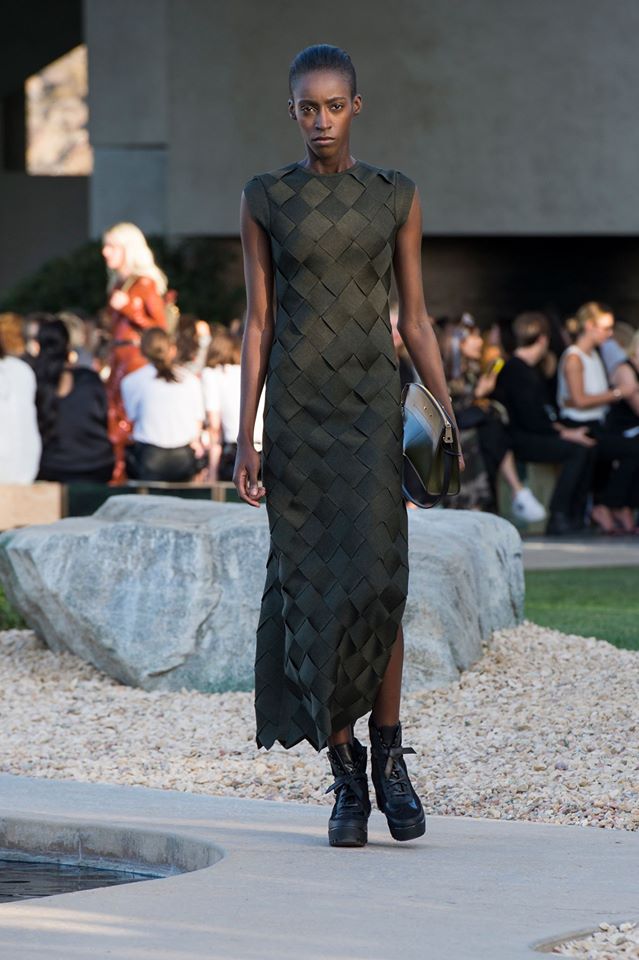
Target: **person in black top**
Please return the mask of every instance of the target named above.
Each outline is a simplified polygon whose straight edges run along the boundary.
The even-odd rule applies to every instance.
[[[564,534],[583,528],[586,501],[591,482],[595,443],[587,434],[585,428],[567,428],[558,422],[555,409],[550,405],[546,386],[537,368],[549,349],[549,325],[544,313],[526,312],[516,317],[512,327],[515,344],[514,355],[507,362],[499,375],[494,396],[503,403],[509,414],[509,429],[515,458],[525,462],[555,463],[563,465],[550,501],[550,514],[546,529],[547,534]]]
[[[620,401],[610,406],[605,422],[605,429],[615,437],[622,437],[627,441],[637,442],[639,435],[639,366],[614,338],[610,338],[600,348],[600,354],[612,387],[618,389],[623,395]],[[635,513],[639,503],[639,467],[635,466],[634,475],[629,485],[630,505],[615,511],[625,533],[639,533],[639,528],[635,524]]]
[[[546,519],[546,510],[529,488],[523,485],[518,474],[510,437],[505,425],[506,415],[502,405],[496,403],[493,394],[498,373],[504,362],[494,348],[488,349],[480,330],[471,314],[465,313],[457,324],[453,326],[447,348],[444,352],[447,381],[458,426],[461,431],[471,430],[476,432],[481,460],[485,466],[490,488],[489,509],[498,510],[497,495],[498,477],[501,476],[510,488],[512,496],[512,513],[517,519],[530,523]],[[487,353],[492,356],[487,363]]]
[[[39,428],[42,438],[42,455],[37,479],[65,483],[107,483],[112,475],[114,460],[113,450],[107,435],[107,405],[105,388],[96,372],[86,367],[74,367],[69,362],[69,333],[63,321],[56,319],[42,324],[38,333],[39,353],[34,362],[37,385],[36,402]]]
[[[611,385],[624,394],[619,402],[611,405],[606,418],[606,426],[611,432],[629,437],[639,435],[639,365],[634,361],[614,338],[610,338],[601,346],[599,351]]]

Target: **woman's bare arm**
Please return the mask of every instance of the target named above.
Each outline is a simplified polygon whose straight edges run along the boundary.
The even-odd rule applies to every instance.
[[[263,486],[258,485],[260,455],[254,448],[253,435],[259,400],[266,377],[274,332],[273,297],[273,271],[269,240],[265,231],[251,216],[244,194],[242,194],[240,213],[240,228],[244,262],[244,270],[247,298],[247,313],[242,345],[241,368],[240,424],[237,441],[238,447],[233,479],[241,497],[252,505],[260,507],[259,500],[266,492]]]
[[[421,245],[422,241],[422,216],[419,195],[416,189],[407,219],[397,232],[393,264],[397,286],[399,303],[398,330],[405,344],[418,375],[446,410],[455,424],[455,419],[444,372],[439,346],[425,305],[422,275]],[[464,460],[460,457],[462,468]]]
[[[577,354],[571,353],[564,359],[564,373],[569,395],[569,405],[579,409],[589,409],[593,407],[614,402],[618,397],[612,389],[604,392],[595,394],[587,394],[584,390],[584,378],[582,362]]]

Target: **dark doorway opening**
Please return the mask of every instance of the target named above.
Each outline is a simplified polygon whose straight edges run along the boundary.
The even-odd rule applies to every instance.
[[[434,237],[425,235],[423,247],[424,280],[428,310],[433,316],[456,315],[468,310],[484,328],[495,322],[510,319],[523,310],[544,310],[563,320],[589,299],[602,301],[612,306],[617,318],[639,328],[639,237],[569,236],[499,237]]]

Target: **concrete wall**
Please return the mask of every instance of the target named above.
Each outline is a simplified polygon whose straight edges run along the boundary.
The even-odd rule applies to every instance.
[[[51,257],[63,256],[86,241],[88,237],[88,177],[35,177],[19,173],[0,172],[0,207],[2,228],[0,232],[0,294],[7,292],[17,281],[39,267]]]
[[[168,110],[167,225],[170,232],[237,233],[239,194],[245,178],[303,157],[299,136],[286,111],[288,63],[299,49],[313,41],[335,42],[352,53],[366,106],[354,129],[353,154],[376,164],[400,167],[418,182],[424,205],[426,232],[439,235],[635,233],[639,220],[639,191],[635,190],[639,135],[635,98],[639,77],[636,37],[639,33],[639,4],[632,0],[603,4],[596,0],[538,0],[534,3],[513,3],[509,0],[359,0],[322,0],[313,14],[308,6],[284,0],[233,0],[168,0]]]
[[[167,0],[92,0],[84,0],[85,40],[89,49],[89,129],[95,164],[91,185],[90,210],[90,230],[94,237],[119,220],[133,220],[147,233],[164,233],[168,227],[165,214],[167,193],[171,188],[166,179],[166,158],[168,137],[167,112],[167,88],[176,66],[170,60],[167,36]]]
[[[56,0],[55,5],[46,0],[25,0],[2,5],[0,11],[0,202],[0,296],[7,292],[14,284],[51,257],[64,255],[88,238],[88,184],[85,177],[30,177],[24,171],[24,105],[21,99],[25,78],[82,42],[81,0]],[[11,122],[7,110],[14,116]]]

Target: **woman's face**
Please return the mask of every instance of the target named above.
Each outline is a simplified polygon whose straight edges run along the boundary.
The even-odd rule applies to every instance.
[[[349,80],[342,72],[331,70],[319,70],[302,75],[294,83],[292,97],[289,101],[289,114],[297,123],[309,155],[326,162],[343,155],[344,148],[348,145],[351,121],[361,110],[361,98],[358,94],[351,100]]]
[[[115,271],[119,271],[124,265],[125,261],[125,252],[124,247],[120,244],[115,243],[107,236],[102,249],[102,254],[108,268]]]
[[[599,316],[593,323],[591,327],[595,342],[597,346],[601,345],[612,336],[614,328],[614,316],[608,312]]]
[[[483,339],[478,330],[472,329],[466,335],[460,342],[460,350],[462,354],[466,359],[475,360],[480,360],[482,355],[483,347]]]

